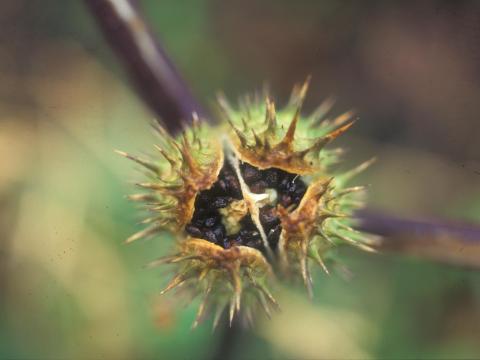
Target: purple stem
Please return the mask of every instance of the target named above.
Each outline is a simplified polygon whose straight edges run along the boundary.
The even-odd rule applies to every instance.
[[[448,235],[453,238],[461,239],[466,242],[475,242],[480,241],[480,231],[479,227],[475,225],[434,220],[416,220],[400,218],[365,210],[357,213],[362,223],[361,228],[365,231],[387,237],[400,234],[418,237],[422,237],[427,238],[433,236]]]
[[[203,109],[197,102],[186,84],[149,28],[138,10],[137,2],[129,0],[84,0],[102,31],[105,37],[123,64],[140,96],[160,119],[170,133],[175,134],[181,131],[185,123],[190,123],[194,111],[201,117],[207,117]]]
[[[380,248],[381,251],[408,254],[421,258],[427,258],[442,262],[474,268],[480,268],[480,228],[476,225],[435,220],[428,220],[406,219],[365,210],[358,213],[358,217],[361,221],[360,229],[372,233],[381,235],[384,239]]]

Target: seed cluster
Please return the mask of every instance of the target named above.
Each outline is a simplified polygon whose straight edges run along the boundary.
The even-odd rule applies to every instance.
[[[226,208],[235,200],[243,199],[239,182],[232,167],[226,161],[217,180],[210,189],[200,192],[197,196],[195,203],[195,210],[191,222],[184,227],[188,234],[194,237],[207,240],[227,249],[235,245],[242,245],[265,251],[259,231],[248,213],[239,220],[240,230],[232,234],[227,234],[227,230],[222,220],[222,215],[219,209]],[[268,243],[271,249],[276,250],[282,228],[277,213],[277,206],[293,209],[297,207],[306,191],[307,185],[299,176],[276,168],[261,170],[247,163],[241,163],[240,167],[242,177],[252,193],[260,194],[269,191],[275,193],[275,199],[271,204],[267,204],[260,208],[260,221],[267,237]]]

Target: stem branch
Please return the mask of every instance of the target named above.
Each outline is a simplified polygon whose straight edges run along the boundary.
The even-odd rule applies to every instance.
[[[128,0],[84,0],[109,43],[126,69],[140,96],[161,120],[170,133],[175,134],[179,132],[185,123],[190,123],[194,111],[203,119],[206,115],[191,93],[188,87],[163,49],[148,27],[144,19],[139,12],[136,1]]]

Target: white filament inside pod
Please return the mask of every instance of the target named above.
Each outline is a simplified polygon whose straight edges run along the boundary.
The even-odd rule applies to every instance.
[[[267,253],[271,257],[273,257],[273,253],[269,245],[265,231],[260,221],[260,213],[259,209],[268,203],[270,203],[271,196],[268,192],[257,194],[251,192],[249,187],[244,180],[240,170],[240,161],[234,152],[230,141],[225,137],[223,141],[225,145],[224,148],[226,153],[225,156],[233,168],[238,178],[243,198],[248,206],[251,218],[258,230]]]

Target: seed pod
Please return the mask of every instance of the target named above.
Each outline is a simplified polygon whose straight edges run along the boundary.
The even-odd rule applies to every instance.
[[[155,261],[152,265],[168,263],[175,266],[176,274],[163,292],[178,288],[203,297],[194,325],[198,324],[211,308],[216,307],[216,322],[226,307],[231,320],[239,311],[247,321],[258,306],[268,314],[278,306],[269,289],[274,282],[273,269],[277,278],[292,276],[302,278],[309,294],[313,295],[310,273],[311,259],[328,273],[324,258],[330,248],[342,244],[350,244],[370,252],[379,240],[354,229],[353,211],[363,205],[364,187],[346,187],[347,182],[371,163],[369,161],[346,173],[336,174],[330,171],[331,164],[338,160],[339,150],[324,148],[351,127],[353,114],[348,112],[331,120],[324,118],[332,106],[331,99],[324,103],[310,116],[302,117],[301,110],[308,87],[308,79],[303,85],[294,87],[290,101],[282,110],[276,112],[274,102],[267,96],[265,101],[246,99],[236,110],[222,97],[218,98],[225,120],[221,126],[213,128],[194,119],[194,125],[175,140],[161,128],[157,128],[162,143],[157,148],[161,156],[155,160],[148,160],[121,153],[145,167],[151,176],[149,182],[138,184],[150,193],[131,196],[132,200],[145,202],[147,208],[153,215],[145,220],[149,227],[130,237],[129,242],[167,230],[177,238],[177,249],[174,254]]]

